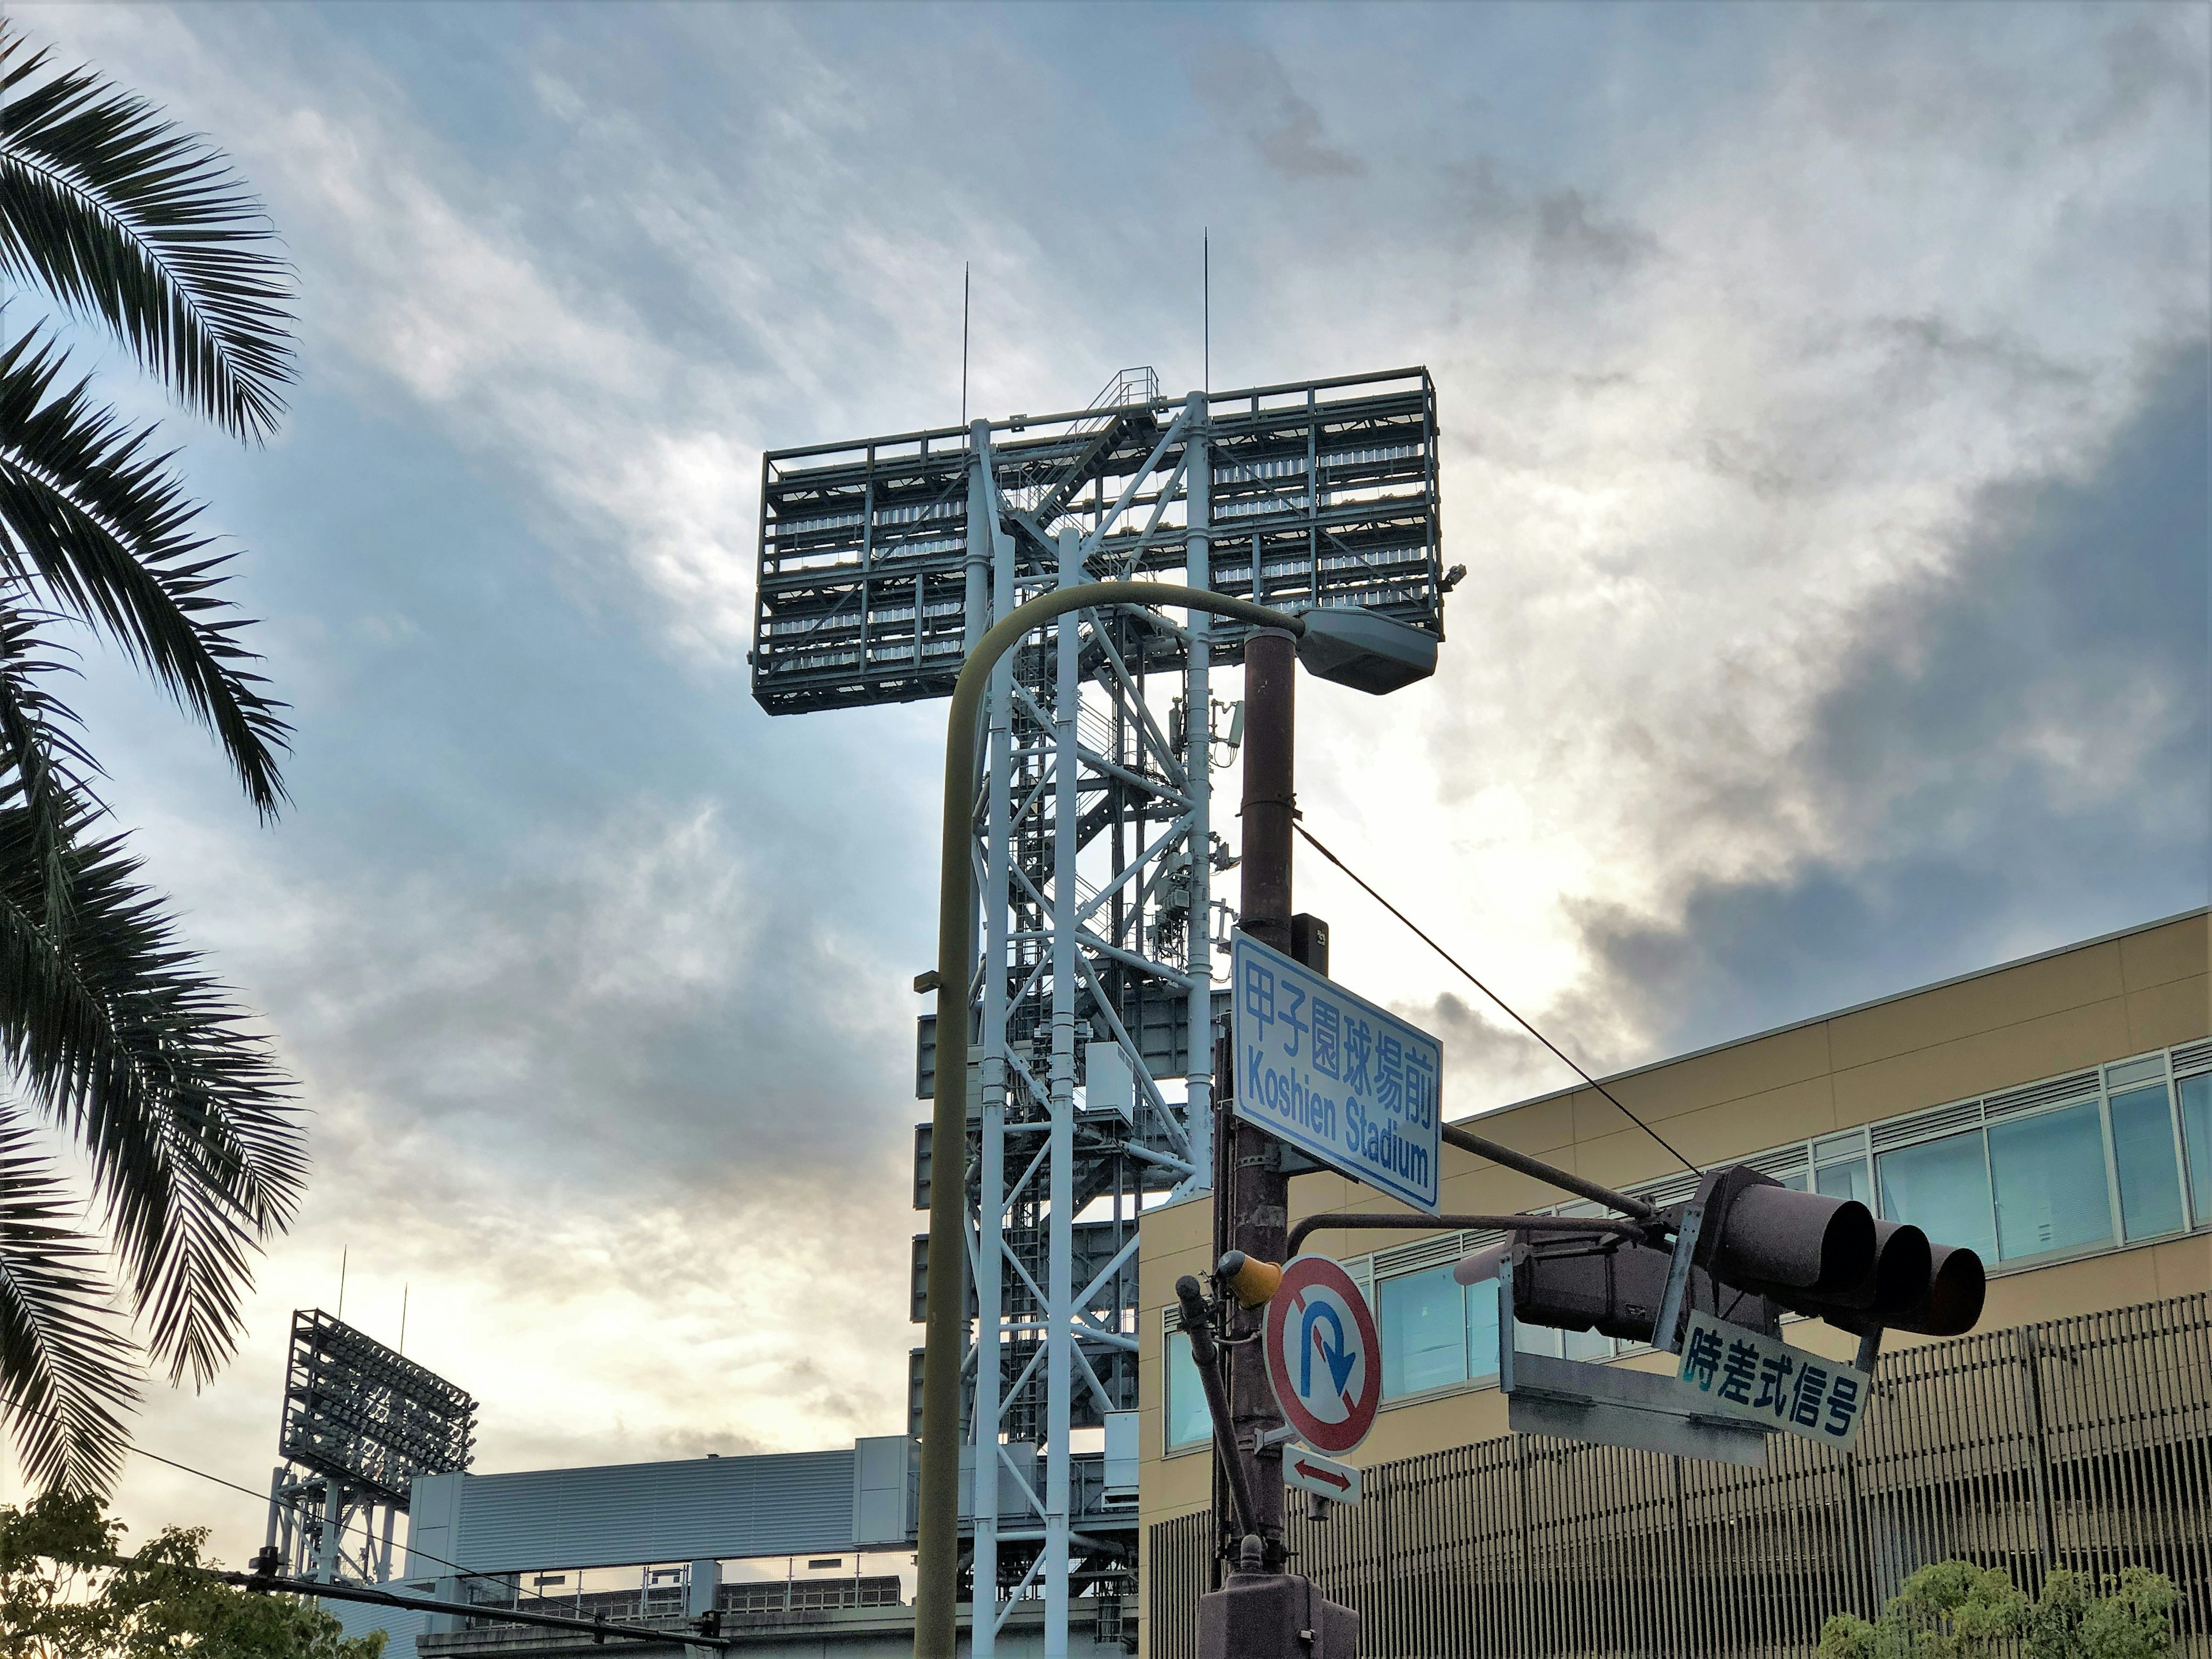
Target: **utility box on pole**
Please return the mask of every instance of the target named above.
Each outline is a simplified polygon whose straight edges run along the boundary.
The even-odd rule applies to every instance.
[[[1356,1611],[1326,1598],[1305,1577],[1239,1571],[1230,1574],[1223,1588],[1200,1598],[1198,1659],[1346,1659],[1357,1655],[1360,1620]]]

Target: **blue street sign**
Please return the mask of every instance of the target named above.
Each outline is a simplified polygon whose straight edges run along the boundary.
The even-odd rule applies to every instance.
[[[1236,1113],[1321,1162],[1416,1207],[1435,1213],[1439,1203],[1441,1045],[1437,1039],[1241,932],[1233,936],[1232,967]]]

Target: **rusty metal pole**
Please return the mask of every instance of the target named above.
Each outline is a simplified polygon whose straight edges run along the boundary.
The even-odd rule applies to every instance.
[[[1288,954],[1291,949],[1296,641],[1287,630],[1258,629],[1246,641],[1240,927],[1261,942]],[[1256,1339],[1231,1347],[1231,1399],[1243,1476],[1265,1552],[1265,1571],[1281,1571],[1285,1560],[1281,1449],[1263,1440],[1283,1423],[1267,1381],[1261,1344]],[[1225,1245],[1262,1262],[1283,1261],[1286,1237],[1288,1182],[1281,1166],[1279,1142],[1255,1127],[1233,1119],[1217,1132],[1234,1132]],[[1237,1336],[1258,1337],[1265,1310],[1232,1308],[1229,1315]]]

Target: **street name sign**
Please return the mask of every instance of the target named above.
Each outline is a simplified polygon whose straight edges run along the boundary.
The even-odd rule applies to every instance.
[[[1295,1444],[1285,1449],[1282,1464],[1284,1482],[1340,1504],[1357,1504],[1361,1492],[1360,1471],[1357,1467],[1331,1459]]]
[[[1325,1164],[1431,1214],[1439,1210],[1441,1044],[1437,1039],[1240,931],[1232,945],[1232,1042],[1236,1055],[1234,1112]]]
[[[1698,1411],[1787,1432],[1841,1450],[1854,1445],[1872,1392],[1872,1378],[1847,1364],[1803,1351],[1765,1335],[1692,1311],[1684,1337],[1677,1381],[1687,1403]]]
[[[1287,1424],[1309,1446],[1325,1454],[1342,1455],[1356,1449],[1371,1429],[1380,1401],[1382,1382],[1380,1346],[1375,1320],[1358,1285],[1338,1263],[1322,1255],[1301,1255],[1285,1265],[1280,1286],[1267,1304],[1262,1330],[1262,1350],[1270,1385]]]

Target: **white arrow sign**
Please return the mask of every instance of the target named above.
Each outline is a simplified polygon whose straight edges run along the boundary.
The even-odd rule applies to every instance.
[[[1361,1495],[1360,1469],[1294,1444],[1286,1449],[1283,1461],[1283,1478],[1285,1485],[1297,1487],[1340,1504],[1357,1504]]]

